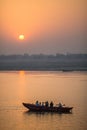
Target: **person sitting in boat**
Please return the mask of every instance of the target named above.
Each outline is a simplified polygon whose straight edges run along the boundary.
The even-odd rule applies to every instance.
[[[60,107],[64,106],[60,103],[57,105]]]
[[[39,106],[39,103],[37,99],[36,104],[36,106]]]
[[[41,102],[39,102],[39,106],[41,106]]]
[[[44,106],[44,102],[42,102],[42,106]]]
[[[53,107],[54,103],[51,101],[50,103],[50,107]]]
[[[47,100],[45,103],[46,108],[47,107],[49,106],[49,102]]]

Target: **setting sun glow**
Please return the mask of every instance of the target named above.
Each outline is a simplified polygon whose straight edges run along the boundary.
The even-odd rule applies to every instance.
[[[24,35],[19,35],[19,39],[22,40],[24,40]]]
[[[33,54],[39,54],[41,53],[48,54],[65,53],[87,53],[86,26],[86,20],[87,0],[0,0],[0,54],[19,54],[24,54],[25,52]]]

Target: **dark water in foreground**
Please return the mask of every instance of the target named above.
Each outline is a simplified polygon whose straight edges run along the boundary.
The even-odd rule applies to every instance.
[[[38,72],[22,71],[13,71],[15,72],[7,71],[2,71],[4,72],[0,72],[0,130],[51,130],[86,130],[87,128],[87,112],[86,114],[87,107],[87,103],[86,98],[87,100],[87,93],[86,95],[87,89],[87,72],[42,72],[36,71]],[[48,100],[49,101],[53,100],[55,104],[56,104],[61,101],[63,103],[67,105],[75,107],[74,108],[72,114],[59,114],[53,113],[55,114],[49,113],[41,113],[43,114],[37,113],[27,112],[27,109],[22,106],[22,102],[27,102],[34,103],[37,99],[40,101],[44,101]]]

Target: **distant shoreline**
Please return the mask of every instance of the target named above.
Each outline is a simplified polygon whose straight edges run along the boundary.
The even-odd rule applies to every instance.
[[[0,71],[55,71],[67,73],[68,72],[77,72],[75,71],[80,72],[78,71],[82,72],[87,71],[87,69],[83,69],[71,70],[61,70],[57,69],[59,70],[51,69],[0,69]]]
[[[53,55],[46,55],[42,54],[36,55],[31,55],[26,54],[22,55],[1,55],[0,58],[0,71],[18,71],[22,70],[29,71],[61,71],[65,72],[78,71],[87,71],[87,54],[66,54],[68,55],[60,54],[56,54],[55,56]]]

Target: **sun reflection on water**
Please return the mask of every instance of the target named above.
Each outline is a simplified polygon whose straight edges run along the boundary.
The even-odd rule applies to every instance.
[[[19,77],[18,81],[19,79],[18,85],[19,83],[18,90],[18,94],[20,98],[20,100],[21,100],[25,99],[23,98],[27,96],[24,95],[26,95],[26,91],[25,87],[26,89],[26,84],[25,71],[21,70],[20,72],[19,70]]]

